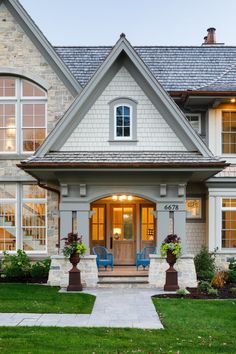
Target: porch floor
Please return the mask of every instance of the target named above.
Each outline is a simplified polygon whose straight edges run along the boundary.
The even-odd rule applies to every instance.
[[[138,276],[142,277],[148,276],[148,269],[147,267],[144,271],[142,267],[141,268],[140,266],[138,271],[136,270],[136,266],[114,266],[114,270],[113,271],[109,268],[106,270],[103,268],[99,271],[98,276],[105,277],[103,276],[116,277],[120,277],[124,276],[125,277],[132,277],[132,276],[136,277]]]

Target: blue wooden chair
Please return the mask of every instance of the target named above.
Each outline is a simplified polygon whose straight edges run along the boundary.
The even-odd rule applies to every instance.
[[[100,271],[100,267],[104,265],[105,269],[109,266],[113,269],[114,267],[113,254],[108,252],[107,248],[106,248],[102,246],[94,246],[92,250],[94,255],[98,256],[97,257],[96,261],[97,263],[98,271]]]
[[[149,255],[151,254],[155,254],[156,252],[156,247],[152,246],[148,246],[150,247],[144,247],[144,249],[140,252],[136,254],[136,267],[138,271],[139,266],[143,266],[143,268],[150,265],[150,260]]]

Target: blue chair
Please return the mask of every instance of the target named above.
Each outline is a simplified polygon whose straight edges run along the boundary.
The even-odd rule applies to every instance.
[[[94,246],[92,250],[94,255],[98,256],[97,257],[96,261],[97,263],[98,271],[100,271],[100,267],[104,265],[105,269],[109,266],[113,269],[114,267],[113,254],[108,252],[107,248],[106,248],[102,246]]]
[[[156,247],[152,246],[148,246],[150,247],[144,247],[144,249],[140,252],[136,254],[136,267],[138,271],[139,266],[143,266],[143,268],[150,265],[150,260],[149,255],[151,254],[155,254],[156,252]]]

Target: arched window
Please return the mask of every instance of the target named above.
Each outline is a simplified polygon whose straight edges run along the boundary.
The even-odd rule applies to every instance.
[[[31,82],[24,79],[13,77],[5,77],[1,76],[0,79],[0,153],[16,154],[31,153],[35,151],[43,142],[46,136],[46,113],[47,93],[42,88]]]
[[[119,105],[114,107],[115,109],[115,125],[114,123],[115,128],[114,137],[118,139],[125,139],[127,138],[132,139],[132,107],[128,105]]]

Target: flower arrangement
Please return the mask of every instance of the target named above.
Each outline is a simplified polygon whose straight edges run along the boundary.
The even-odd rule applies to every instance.
[[[82,236],[78,236],[78,234],[70,233],[69,233],[67,237],[68,238],[66,238],[61,239],[66,241],[65,244],[64,249],[63,247],[62,251],[65,257],[70,257],[73,253],[77,253],[81,255],[82,256],[86,253],[87,249],[86,245],[82,242]]]
[[[162,257],[166,257],[167,255],[167,251],[170,250],[174,256],[175,255],[178,258],[181,254],[181,244],[180,237],[179,237],[175,234],[169,234],[164,240],[160,248],[161,255]]]

